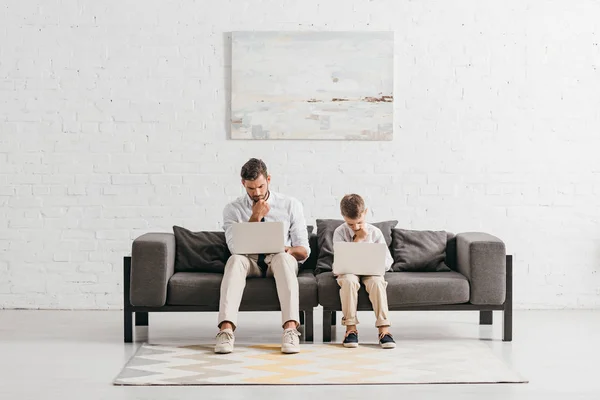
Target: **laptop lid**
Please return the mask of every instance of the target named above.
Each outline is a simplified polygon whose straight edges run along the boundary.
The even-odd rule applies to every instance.
[[[240,223],[234,223],[231,228],[232,230],[233,245],[232,254],[269,254],[283,252],[285,249],[285,235],[283,222],[244,222]]]
[[[365,275],[384,275],[386,268],[385,264],[387,247],[385,243],[338,242],[334,242],[334,254],[333,273],[336,275],[346,274]]]

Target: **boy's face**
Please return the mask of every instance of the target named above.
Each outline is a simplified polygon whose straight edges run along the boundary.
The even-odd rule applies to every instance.
[[[354,219],[349,218],[345,216],[343,216],[343,217],[345,221],[352,230],[356,232],[364,228],[366,215],[367,210],[365,209],[359,216],[358,218]]]

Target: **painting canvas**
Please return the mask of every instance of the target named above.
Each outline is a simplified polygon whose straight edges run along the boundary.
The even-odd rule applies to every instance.
[[[393,32],[233,32],[232,40],[231,139],[392,140],[393,131]]]

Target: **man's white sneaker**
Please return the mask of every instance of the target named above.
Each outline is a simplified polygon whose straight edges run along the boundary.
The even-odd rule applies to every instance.
[[[300,348],[299,339],[300,333],[295,329],[285,329],[283,333],[282,346],[281,351],[284,353],[289,354],[300,353]]]
[[[215,353],[225,354],[232,353],[235,339],[232,329],[226,329],[219,332],[216,337]]]

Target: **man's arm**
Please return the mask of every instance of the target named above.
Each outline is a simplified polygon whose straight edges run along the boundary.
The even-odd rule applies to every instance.
[[[239,214],[237,210],[230,204],[225,206],[223,213],[223,227],[227,244],[229,249],[230,253],[234,254],[233,247],[233,235],[231,227],[233,223],[239,222]]]
[[[299,201],[295,199],[292,202],[290,224],[290,235],[292,247],[285,250],[299,261],[302,262],[308,258],[310,254],[310,246],[309,244],[307,228],[303,212],[303,208]]]

